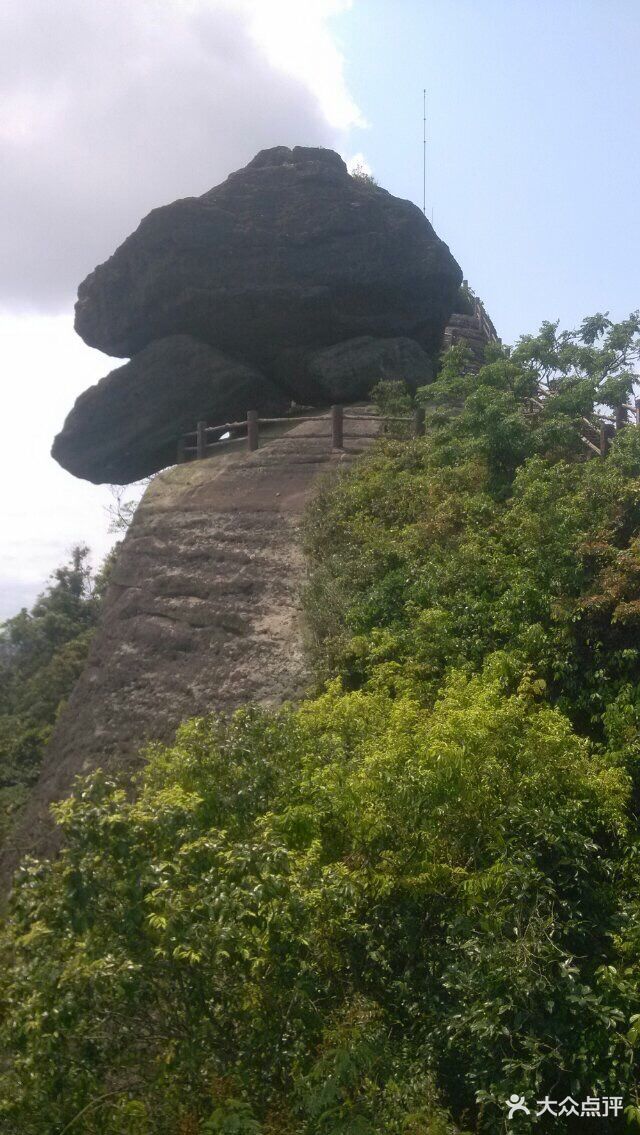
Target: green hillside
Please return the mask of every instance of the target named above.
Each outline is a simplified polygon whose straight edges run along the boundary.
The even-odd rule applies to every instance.
[[[598,1130],[616,1130],[640,1116],[636,1089],[640,1011],[640,741],[640,432],[632,424],[617,432],[606,458],[590,457],[584,427],[631,398],[640,345],[638,314],[617,326],[598,315],[570,335],[549,324],[511,350],[497,346],[478,375],[458,347],[447,354],[437,381],[417,394],[428,414],[425,439],[386,436],[373,453],[319,492],[305,519],[310,578],[305,598],[318,680],[316,697],[274,713],[250,707],[229,719],[187,721],[172,746],[152,748],[135,797],[97,773],[57,810],[67,843],[56,863],[26,863],[19,875],[3,934],[0,1131],[30,1135],[375,1135],[504,1132],[508,1096],[524,1096],[533,1113],[516,1117],[519,1131],[552,1129],[535,1115],[536,1100],[608,1100]],[[390,410],[408,395],[388,385],[377,395]]]

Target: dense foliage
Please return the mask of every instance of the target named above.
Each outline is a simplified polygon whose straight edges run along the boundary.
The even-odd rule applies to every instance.
[[[73,550],[69,563],[56,570],[51,583],[29,611],[25,609],[0,626],[0,842],[4,839],[38,772],[44,751],[56,719],[82,668],[97,619],[104,587],[104,571],[93,579],[88,563],[88,548],[78,547]]]
[[[17,881],[3,946],[0,1130],[35,1135],[200,1135],[427,1135],[505,1131],[506,1098],[623,1097],[629,1122],[639,1115],[636,1089],[640,1011],[640,844],[638,839],[640,668],[636,623],[640,609],[640,431],[621,430],[606,459],[587,460],[582,420],[630,398],[639,338],[638,318],[614,326],[598,316],[570,336],[549,325],[510,352],[499,347],[478,376],[471,373],[462,350],[451,351],[437,381],[420,393],[429,413],[426,439],[390,441],[319,495],[308,516],[307,537],[313,568],[307,602],[323,690],[296,709],[243,711],[227,722],[213,718],[184,724],[173,746],[152,749],[135,799],[97,773],[57,810],[67,844],[56,864],[25,864]],[[571,1121],[520,1116],[518,1128],[571,1130]],[[391,409],[408,404],[386,385],[377,398]]]
[[[416,689],[427,702],[436,694],[448,668],[468,666],[475,670],[497,650],[514,675],[530,672],[553,704],[559,705],[581,731],[601,740],[607,719],[635,718],[636,684],[640,678],[638,581],[640,577],[640,435],[636,429],[621,430],[607,460],[587,460],[583,418],[608,399],[614,405],[629,397],[640,338],[638,318],[607,328],[603,316],[586,321],[579,336],[560,335],[548,324],[538,339],[524,338],[512,352],[495,348],[495,358],[476,375],[466,369],[463,350],[452,350],[437,382],[420,391],[431,417],[427,441],[387,446],[317,498],[308,523],[308,541],[315,570],[307,600],[321,665],[328,675],[339,674],[350,688]],[[587,345],[598,332],[605,333],[603,346]]]

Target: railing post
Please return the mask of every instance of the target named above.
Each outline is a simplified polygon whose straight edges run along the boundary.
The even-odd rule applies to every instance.
[[[616,406],[614,415],[615,417],[615,426],[616,432],[627,425],[627,412],[625,407],[621,404]]]
[[[332,449],[343,449],[343,407],[340,405],[333,405],[331,409]]]
[[[611,442],[611,438],[613,431],[613,427],[608,422],[600,426],[600,453],[602,457],[606,456],[609,450]]]
[[[415,410],[415,437],[423,437],[425,433],[425,411],[424,407],[417,407]]]
[[[197,424],[197,458],[200,459],[206,457],[207,442],[206,437],[206,421],[199,421]]]
[[[250,409],[247,413],[247,447],[250,452],[257,450],[259,447],[259,421],[257,411]]]
[[[185,440],[184,436],[180,436],[178,440],[177,447],[177,464],[181,464],[185,462]]]

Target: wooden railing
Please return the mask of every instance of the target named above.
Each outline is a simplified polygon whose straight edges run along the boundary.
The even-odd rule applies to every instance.
[[[201,459],[207,456],[210,450],[237,440],[244,433],[247,440],[247,450],[252,451],[259,447],[259,425],[272,425],[286,423],[307,422],[317,415],[292,416],[271,418],[259,418],[256,410],[248,410],[246,419],[209,426],[205,420],[198,421],[196,430],[183,435],[178,441],[177,464],[194,458]],[[222,437],[226,433],[231,434],[229,438]]]
[[[204,421],[199,421],[195,430],[182,436],[178,441],[177,464],[194,459],[203,459],[222,446],[246,436],[247,451],[252,452],[260,448],[260,427],[308,422],[314,420],[322,420],[322,410],[299,416],[260,418],[256,410],[249,410],[244,420],[210,426]],[[413,415],[390,416],[386,415],[346,413],[342,405],[333,405],[330,412],[331,431],[327,436],[331,441],[331,449],[344,449],[345,421],[388,422],[400,421],[412,423],[414,436],[423,436],[425,431],[425,413],[423,408],[417,408]],[[232,434],[229,438],[222,437],[226,433]],[[303,434],[299,440],[305,440]]]
[[[247,452],[255,452],[260,447],[260,430],[262,426],[287,425],[323,419],[322,411],[296,416],[260,418],[257,411],[249,410],[244,420],[210,426],[204,421],[198,422],[196,430],[182,436],[178,441],[177,463],[205,458],[220,447],[246,437]],[[600,415],[594,420],[583,416],[579,421],[583,429],[580,439],[590,455],[606,457],[615,433],[629,424],[629,413],[633,416],[634,423],[640,426],[640,398],[636,398],[633,404],[623,403],[616,408],[613,416]],[[326,436],[334,450],[344,449],[345,423],[356,421],[389,423],[396,422],[411,423],[413,436],[420,437],[425,435],[425,409],[419,406],[412,415],[391,415],[346,413],[342,405],[333,405],[330,412],[330,432]],[[526,399],[532,409],[538,412],[544,408],[544,398]],[[228,432],[233,435],[227,439],[220,436]],[[307,435],[315,439],[326,435]],[[298,439],[304,441],[305,434]]]
[[[633,404],[627,403],[621,403],[615,408],[613,416],[599,414],[594,420],[582,415],[580,419],[580,424],[584,432],[580,436],[580,440],[591,455],[603,457],[607,455],[613,438],[618,431],[630,424],[629,414],[633,415],[633,421],[636,425],[640,425],[640,398],[636,398]],[[525,400],[534,412],[538,412],[544,409],[545,401],[542,391],[539,398],[529,398]]]
[[[613,417],[601,414],[596,422],[583,416],[581,420],[586,429],[587,436],[581,435],[582,443],[596,456],[606,457],[615,433],[630,424],[628,414],[632,413],[634,423],[640,426],[640,399],[635,399],[634,404],[623,403],[618,405],[615,409]]]

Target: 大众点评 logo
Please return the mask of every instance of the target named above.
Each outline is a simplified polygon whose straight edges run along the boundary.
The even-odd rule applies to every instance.
[[[602,1118],[616,1117],[623,1111],[623,1097],[587,1097],[579,1102],[571,1097],[566,1097],[560,1101],[550,1099],[548,1095],[542,1100],[537,1100],[534,1107],[528,1105],[523,1095],[512,1093],[506,1103],[508,1112],[507,1119],[513,1119],[519,1114],[532,1115],[539,1117],[547,1115],[554,1117],[562,1117],[575,1116],[589,1118],[597,1117]]]

